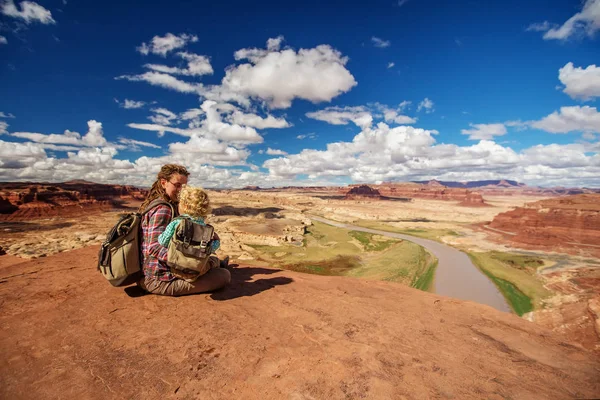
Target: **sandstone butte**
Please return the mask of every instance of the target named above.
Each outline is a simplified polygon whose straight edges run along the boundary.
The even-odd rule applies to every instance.
[[[600,257],[600,194],[577,194],[579,195],[564,196],[541,200],[497,215],[489,224],[488,227],[506,235],[506,239],[521,247],[551,250],[559,250],[575,254],[580,253]]]
[[[500,312],[487,306],[434,295],[392,283],[312,275],[240,265],[231,267],[232,284],[216,293],[174,298],[151,295],[140,296],[135,287],[113,289],[95,270],[98,245],[27,261],[7,255],[0,257],[0,345],[3,355],[0,361],[0,399],[232,399],[439,399],[555,399],[600,397],[600,356],[571,342],[568,338],[511,314]]]
[[[349,200],[368,200],[372,201],[381,200],[382,196],[378,190],[374,189],[367,185],[361,185],[359,186],[355,186],[350,189],[345,195],[344,199]]]

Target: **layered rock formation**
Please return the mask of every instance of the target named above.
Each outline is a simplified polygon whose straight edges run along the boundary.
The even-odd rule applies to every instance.
[[[400,198],[416,198],[436,200],[457,201],[462,205],[469,206],[487,206],[481,194],[467,189],[457,188],[449,188],[436,181],[432,181],[426,184],[408,183],[384,183],[377,185],[372,185],[382,196]],[[351,185],[353,188],[355,185]]]
[[[126,201],[135,200],[143,200],[148,191],[131,186],[98,184],[84,181],[71,181],[63,183],[33,183],[29,182],[7,183],[0,183],[0,220],[30,220],[57,216],[78,215],[83,207],[87,210],[107,210]]]
[[[367,185],[361,185],[353,187],[346,193],[345,198],[347,200],[381,200],[382,196],[378,190],[374,189]]]
[[[498,214],[488,226],[500,233],[506,235],[508,239],[518,245],[549,250],[559,250],[577,254],[587,254],[600,256],[600,194],[581,194],[547,199],[525,205],[504,213]]]
[[[524,318],[555,331],[566,335],[589,349],[600,351],[600,271],[597,266],[590,263],[586,266],[574,268],[549,268],[540,272],[544,280],[546,288],[552,291],[555,295],[543,300],[544,307],[526,314]]]

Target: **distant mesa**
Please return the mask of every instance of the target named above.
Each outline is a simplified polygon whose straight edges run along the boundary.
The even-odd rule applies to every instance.
[[[395,183],[387,182],[377,185],[372,185],[372,188],[378,191],[380,195],[389,198],[415,198],[450,201],[458,201],[459,205],[471,207],[482,207],[489,206],[485,201],[481,194],[464,188],[451,188],[444,186],[442,182],[435,180],[419,183],[414,182],[402,183]]]
[[[508,180],[504,179],[498,180],[492,180],[470,181],[463,182],[451,181],[439,181],[434,179],[429,181],[412,181],[415,183],[422,184],[435,185],[439,185],[452,188],[469,188],[498,187],[509,188],[522,187],[526,186],[526,185],[513,180]]]
[[[426,186],[435,187],[441,187],[446,186],[439,181],[434,179],[435,180],[431,180],[426,183],[428,185]]]
[[[76,180],[72,180],[64,182],[65,185],[96,185],[96,183],[94,182],[84,180],[80,179],[74,179]]]
[[[507,196],[519,195],[542,196],[558,196],[579,194],[592,193],[600,193],[600,189],[582,188],[552,187],[545,188],[541,187],[529,186],[514,180],[507,179],[493,180],[467,181],[463,182],[451,181],[439,181],[434,179],[429,181],[413,181],[414,184],[418,184],[430,186],[437,186],[441,185],[450,188],[476,189],[484,195],[496,195]]]
[[[380,200],[383,198],[378,190],[374,189],[367,185],[359,185],[361,186],[352,187],[346,194],[344,198],[346,200]]]

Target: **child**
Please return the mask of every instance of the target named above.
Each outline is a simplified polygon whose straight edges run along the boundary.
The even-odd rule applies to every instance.
[[[204,219],[208,214],[210,210],[210,202],[207,193],[202,189],[198,187],[192,187],[187,185],[183,185],[179,197],[179,204],[178,208],[180,217],[172,220],[167,227],[164,232],[160,234],[158,240],[161,245],[168,248],[172,237],[175,233],[178,226],[182,221],[182,217],[187,217],[194,223],[204,226],[206,226]],[[176,268],[171,267],[171,273],[177,277],[185,280],[189,282],[193,282],[200,276],[199,272],[193,270]],[[218,236],[215,232],[211,241],[211,253],[215,253],[220,246],[220,241]],[[210,268],[215,268],[219,267],[219,262],[218,258],[211,255],[208,261]]]

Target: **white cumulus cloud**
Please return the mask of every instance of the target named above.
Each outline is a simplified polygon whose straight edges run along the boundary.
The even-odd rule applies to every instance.
[[[291,124],[283,118],[279,118],[269,115],[265,118],[255,114],[251,113],[244,113],[240,111],[234,111],[228,118],[232,123],[247,126],[253,127],[258,129],[279,128],[286,128],[291,126]]]
[[[580,67],[574,67],[573,63],[569,62],[563,67],[559,69],[559,79],[563,85],[565,85],[563,92],[567,94],[574,99],[590,100],[596,97],[600,97],[600,68],[595,65],[590,65],[584,69]]]
[[[187,61],[187,68],[172,67],[160,64],[145,64],[144,67],[158,72],[169,74],[191,76],[200,76],[214,73],[213,69],[207,56],[199,55],[187,52],[178,52],[177,55]]]
[[[91,119],[88,123],[88,132],[83,137],[77,132],[67,130],[62,134],[47,134],[28,132],[16,132],[9,134],[12,136],[22,138],[34,142],[44,144],[58,144],[78,146],[87,146],[91,147],[98,146],[107,146],[108,142],[104,137],[101,123]]]
[[[52,17],[51,12],[37,3],[30,1],[23,1],[19,3],[21,10],[18,9],[13,0],[5,0],[0,9],[2,13],[7,16],[23,20],[27,24],[38,22],[42,24],[55,24],[56,22]]]
[[[333,125],[347,125],[350,121],[362,128],[367,128],[372,124],[373,118],[370,112],[367,108],[362,106],[350,107],[340,107],[337,106],[325,108],[327,109],[306,113],[306,116],[310,118],[326,122]]]
[[[267,41],[267,50],[272,51],[278,51],[280,48],[281,44],[284,40],[284,37],[281,35],[275,38],[269,38]]]
[[[127,109],[138,109],[143,107],[147,103],[143,101],[138,101],[126,99],[122,102],[121,103],[118,99],[114,99],[117,104],[122,108]]]
[[[178,115],[169,110],[165,108],[160,107],[151,109],[154,114],[148,117],[154,124],[163,125],[171,125],[172,121],[178,122]]]
[[[218,103],[206,99],[200,108],[205,112],[206,118],[203,127],[211,134],[218,139],[227,142],[239,144],[262,143],[263,139],[256,131],[255,129],[247,126],[243,126],[236,124],[228,124],[223,122],[218,107]]]
[[[0,44],[7,44],[8,42],[6,38],[6,37],[0,35]]]
[[[170,75],[157,72],[148,72],[138,75],[124,75],[114,78],[118,80],[123,79],[131,81],[143,81],[155,86],[157,86],[183,93],[199,93],[204,86],[200,83],[191,83],[180,80]]]
[[[163,108],[153,110],[155,114],[154,120],[161,123],[148,124],[130,123],[126,125],[132,128],[158,132],[161,137],[166,131],[188,137],[197,136],[200,138],[206,138],[218,140],[228,144],[239,146],[263,142],[263,138],[253,127],[245,126],[235,123],[228,123],[223,121],[222,114],[236,109],[231,104],[223,104],[209,100],[205,100],[201,106],[201,112],[188,110],[186,113],[190,116],[193,114],[204,115],[204,120],[193,116],[192,127],[187,129],[168,126],[172,119],[177,119],[179,122],[180,117],[168,110]]]
[[[266,154],[271,155],[287,155],[288,153],[282,150],[278,149],[273,149],[269,147],[266,151]]]
[[[531,184],[553,185],[600,186],[600,144],[588,145],[579,144],[534,146],[519,153],[489,140],[482,140],[471,146],[460,146],[452,144],[436,144],[434,137],[435,132],[406,126],[391,128],[384,123],[379,123],[376,127],[364,129],[350,142],[339,142],[327,144],[327,149],[322,151],[306,149],[299,153],[268,160],[262,166],[268,169],[270,178],[284,180],[297,179],[297,175],[308,175],[310,180],[323,179],[330,182],[344,176],[355,182],[400,181],[439,179],[444,180],[473,180],[511,178]]]
[[[469,135],[469,140],[492,140],[496,136],[502,136],[506,134],[507,130],[504,124],[500,123],[495,123],[491,124],[469,124],[471,127],[471,129],[462,129],[461,132],[464,135]]]
[[[143,147],[148,147],[153,148],[160,149],[161,147],[155,144],[147,142],[121,137],[123,138],[119,138],[119,143],[120,143],[134,150],[138,150],[140,146]]]
[[[416,119],[402,114],[403,110],[407,107],[410,102],[403,102],[396,108],[392,108],[386,105],[379,103],[369,103],[368,107],[364,106],[329,107],[323,110],[306,113],[307,117],[327,122],[334,125],[345,125],[352,122],[362,129],[370,127],[373,122],[374,118],[383,119],[388,123],[392,123],[402,125],[408,125],[416,123]]]
[[[577,131],[595,133],[600,133],[600,114],[595,107],[585,106],[570,106],[568,107],[561,107],[560,111],[556,111],[538,121],[529,121],[530,126],[552,133],[567,133]]]
[[[547,21],[530,25],[526,30],[533,31],[541,31],[545,32],[543,36],[545,40],[557,39],[558,40],[565,40],[573,36],[584,35],[591,37],[600,29],[600,0],[586,0],[583,4],[582,10],[571,17],[561,25],[552,24]]]
[[[185,34],[175,35],[171,33],[168,33],[164,36],[154,36],[148,45],[145,42],[135,49],[143,55],[156,54],[165,57],[167,53],[179,48],[185,47],[188,43],[193,43],[198,41],[198,37],[195,35]]]
[[[431,113],[431,112],[435,111],[433,107],[434,107],[434,103],[430,99],[426,98],[424,100],[420,102],[417,108],[417,112],[419,112],[423,110],[427,113]]]
[[[351,73],[344,67],[349,59],[328,45],[320,45],[314,48],[296,51],[290,48],[281,50],[271,40],[270,49],[241,49],[234,54],[236,60],[246,59],[250,62],[228,68],[222,82],[222,90],[267,101],[272,108],[290,108],[293,99],[298,98],[303,99],[316,103],[326,101],[330,101],[335,97],[348,91],[357,84]]]

